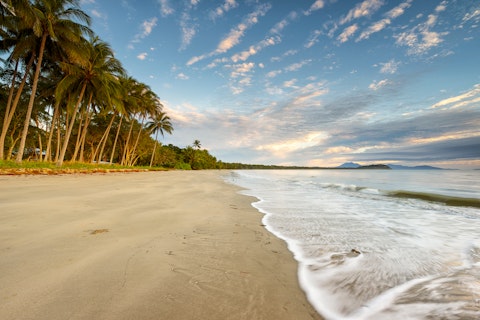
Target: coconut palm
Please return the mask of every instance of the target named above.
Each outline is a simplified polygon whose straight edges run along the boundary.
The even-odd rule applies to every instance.
[[[171,123],[170,119],[162,110],[157,110],[157,113],[155,113],[150,121],[146,123],[146,128],[151,134],[155,133],[155,141],[153,150],[150,162],[150,167],[152,167],[153,162],[158,141],[158,132],[164,137],[164,132],[171,134],[173,131],[173,127]]]
[[[73,127],[75,123],[76,116],[85,96],[89,97],[86,103],[87,106],[92,103],[94,92],[98,95],[98,99],[102,99],[108,104],[112,104],[112,97],[115,93],[118,86],[118,75],[123,73],[124,71],[119,61],[114,58],[113,52],[109,45],[95,37],[89,43],[85,43],[84,48],[87,59],[84,63],[75,63],[61,62],[60,65],[66,76],[58,83],[56,91],[57,103],[68,97],[70,93],[75,93],[76,102],[72,104],[72,110],[69,124],[67,124],[65,136],[57,163],[58,167],[63,164],[64,159]]]
[[[193,147],[194,148],[198,150],[201,148],[201,142],[199,140],[195,140],[192,145]]]
[[[40,42],[38,53],[36,57],[36,65],[32,85],[30,99],[28,105],[20,144],[16,159],[17,162],[21,162],[23,157],[24,149],[29,127],[39,79],[46,46],[47,40],[52,40],[52,45],[60,46],[65,52],[70,60],[77,62],[82,57],[82,52],[77,44],[81,41],[83,35],[92,33],[88,27],[90,24],[90,17],[81,10],[79,6],[79,2],[75,0],[35,0],[30,6],[30,1],[21,0],[14,2],[23,5],[17,7],[15,13],[23,22],[26,29],[31,29]]]
[[[5,139],[18,105],[30,71],[35,59],[35,45],[37,41],[32,30],[25,29],[25,25],[22,19],[15,14],[15,11],[22,11],[30,5],[27,0],[19,0],[15,2],[15,7],[10,3],[1,3],[0,30],[0,52],[10,54],[5,61],[6,68],[6,73],[10,73],[11,84],[4,112],[3,123],[2,129],[0,135],[0,159],[4,159],[4,153]],[[22,67],[25,71],[20,83],[17,83],[17,78]]]

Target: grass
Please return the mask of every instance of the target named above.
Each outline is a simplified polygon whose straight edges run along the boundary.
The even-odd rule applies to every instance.
[[[112,165],[108,164],[83,163],[75,162],[67,162],[61,167],[56,166],[56,164],[52,162],[28,161],[24,161],[21,163],[16,163],[15,161],[7,160],[0,160],[0,174],[12,175],[33,174],[42,174],[49,175],[75,173],[98,173],[121,172],[157,171],[163,171],[168,169],[156,167],[152,168],[145,166],[140,166],[130,167],[113,164]]]

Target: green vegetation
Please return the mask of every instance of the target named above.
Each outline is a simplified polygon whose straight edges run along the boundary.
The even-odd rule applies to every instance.
[[[124,167],[148,165],[152,167],[162,165],[157,139],[159,134],[173,133],[173,126],[170,118],[163,110],[163,106],[158,96],[146,85],[129,76],[109,45],[97,37],[90,29],[90,17],[80,9],[78,0],[4,0],[0,2],[0,51],[1,55],[0,80],[0,160],[14,160],[23,167],[28,166],[24,160],[33,160],[62,167],[64,162],[73,163],[116,163]],[[203,167],[202,160],[188,160],[191,167]],[[173,167],[184,165],[175,163]]]

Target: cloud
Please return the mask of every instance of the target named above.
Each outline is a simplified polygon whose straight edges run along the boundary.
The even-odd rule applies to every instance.
[[[388,79],[384,79],[377,82],[378,81],[375,81],[369,85],[369,89],[373,90],[375,91],[380,89],[390,84],[390,81]]]
[[[175,12],[173,8],[170,5],[169,0],[158,0],[158,2],[160,5],[160,11],[163,17],[165,17],[174,13]]]
[[[183,73],[180,73],[176,75],[176,79],[184,80],[188,80],[189,78],[188,76]]]
[[[449,32],[438,32],[430,30],[437,25],[438,13],[445,10],[445,1],[435,9],[436,14],[430,14],[425,22],[417,25],[408,31],[395,35],[397,45],[408,47],[407,52],[408,55],[422,55],[428,52],[433,48],[439,46],[443,41],[442,37],[449,34]]]
[[[356,24],[354,24],[344,29],[344,30],[336,39],[342,43],[346,42],[358,29],[358,25]]]
[[[155,17],[145,21],[142,24],[143,31],[140,37],[143,38],[147,36],[151,33],[153,29],[156,26],[158,19]]]
[[[312,61],[311,59],[307,59],[296,63],[294,63],[285,67],[284,70],[290,72],[296,71],[303,67],[304,66],[308,64]]]
[[[322,0],[316,0],[310,7],[308,10],[304,12],[305,15],[309,15],[313,13],[312,12],[322,9],[325,5],[325,2]]]
[[[431,106],[430,108],[433,109],[441,107],[455,108],[468,106],[473,105],[473,106],[477,105],[480,101],[480,84],[476,84],[473,88],[463,94],[448,98],[440,101]]]
[[[209,17],[210,15],[210,19],[214,20],[222,16],[229,11],[234,8],[238,7],[238,2],[237,4],[236,0],[225,0],[225,2],[221,5],[216,8],[210,12]]]
[[[182,36],[181,41],[180,51],[184,50],[189,45],[196,34],[196,31],[195,26],[190,23],[191,18],[189,14],[185,12],[182,15],[180,22],[180,27]]]
[[[145,60],[147,58],[148,54],[146,52],[142,52],[144,53],[141,53],[138,55],[137,56],[138,59],[141,60]]]
[[[92,9],[91,12],[92,15],[97,18],[103,18],[103,15],[98,11],[94,9]]]
[[[298,53],[298,52],[299,51],[291,49],[293,50],[288,50],[285,52],[280,56],[272,57],[270,60],[273,62],[278,62],[282,60],[283,58],[288,56],[292,56]]]
[[[232,58],[231,58],[233,62],[244,61],[246,60],[251,56],[256,54],[260,51],[267,47],[275,45],[281,42],[281,41],[280,37],[270,37],[261,41],[255,45],[250,46],[248,50],[243,51],[232,56]]]
[[[151,33],[153,29],[157,24],[158,18],[154,17],[150,19],[143,21],[141,25],[140,24],[141,29],[140,33],[139,33],[135,35],[133,40],[129,43],[128,47],[129,49],[133,49],[134,48],[133,43],[137,43],[141,41],[140,40],[145,38]]]
[[[270,33],[274,34],[278,34],[282,32],[284,28],[290,24],[290,22],[296,19],[298,15],[295,11],[291,11],[286,18],[277,23],[270,29]]]
[[[401,63],[401,62],[394,61],[396,60],[394,59],[391,60],[385,63],[380,63],[381,67],[380,72],[384,74],[394,74],[396,73],[398,68]]]
[[[363,31],[360,35],[355,41],[360,41],[368,38],[373,34],[382,31],[386,27],[392,23],[392,19],[394,19],[400,16],[404,13],[406,9],[410,7],[413,0],[407,0],[389,11],[384,15],[387,17],[376,22],[367,28],[367,30]]]
[[[255,63],[251,62],[247,63],[236,64],[228,67],[232,69],[231,73],[231,77],[234,78],[236,78],[245,74],[251,71],[255,67]]]
[[[271,6],[270,4],[263,4],[265,5],[258,6],[256,10],[248,15],[242,22],[235,27],[231,29],[228,35],[223,39],[220,42],[215,50],[209,53],[198,56],[192,57],[187,63],[188,67],[206,58],[216,55],[224,53],[228,51],[235,46],[240,43],[240,40],[244,35],[246,31],[258,22],[258,18],[263,16],[270,10]]]
[[[296,79],[290,79],[292,80],[284,81],[283,83],[283,87],[288,88],[298,88],[298,87],[294,85],[296,84],[298,80]]]
[[[478,9],[475,9],[471,12],[466,13],[462,20],[462,22],[466,22],[472,20],[480,20],[480,8],[476,8]]]
[[[277,76],[282,73],[282,70],[275,70],[268,72],[266,75],[267,78],[273,78]]]
[[[219,43],[215,52],[218,53],[222,53],[226,52],[239,43],[241,38],[242,38],[247,30],[258,22],[258,18],[265,15],[267,11],[271,8],[271,5],[267,4],[261,6],[256,10],[250,14],[238,25],[230,31],[226,38],[225,38]]]
[[[320,145],[328,138],[328,134],[324,132],[320,131],[314,131],[297,138],[288,140],[283,140],[270,144],[260,145],[255,149],[261,151],[266,151],[271,152],[275,156],[281,158],[285,158],[289,154],[296,151],[309,148]]]
[[[313,30],[309,36],[309,37],[306,44],[303,46],[306,48],[310,48],[314,45],[319,41],[319,37],[323,34],[322,31],[318,30]]]
[[[384,1],[382,0],[366,0],[358,4],[355,8],[351,9],[345,17],[340,20],[340,24],[342,25],[347,23],[355,19],[357,19],[365,16],[369,16],[376,12],[378,9],[384,5]]]

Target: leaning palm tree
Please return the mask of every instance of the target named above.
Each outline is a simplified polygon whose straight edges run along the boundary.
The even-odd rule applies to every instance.
[[[71,61],[77,61],[81,57],[82,53],[77,44],[81,41],[83,34],[92,34],[92,32],[88,27],[90,24],[90,17],[80,9],[78,0],[36,0],[29,6],[24,4],[31,2],[22,0],[22,7],[14,13],[21,18],[24,24],[26,29],[32,29],[34,34],[40,40],[40,44],[37,55],[35,72],[33,77],[32,86],[19,148],[16,159],[17,162],[21,162],[23,157],[24,149],[30,123],[31,116],[35,99],[42,63],[47,41],[48,39],[52,40],[52,44],[60,46],[63,48]]]
[[[1,25],[0,32],[0,53],[10,53],[5,61],[6,73],[10,73],[11,84],[8,97],[4,111],[3,124],[0,135],[0,159],[4,159],[4,149],[6,136],[14,116],[28,78],[30,71],[35,59],[35,50],[36,38],[32,30],[25,29],[25,22],[14,12],[24,10],[31,4],[26,0],[17,0],[14,5],[1,3],[2,13],[0,21]],[[20,74],[23,65],[24,73],[21,81],[17,85],[17,78]]]
[[[71,104],[72,108],[69,125],[67,124],[65,136],[57,163],[60,167],[63,163],[64,159],[73,127],[75,123],[76,116],[87,92],[88,99],[86,103],[89,104],[92,102],[93,92],[97,91],[102,94],[102,99],[107,103],[111,103],[112,98],[112,94],[118,87],[118,75],[125,73],[120,62],[115,58],[112,50],[108,44],[95,37],[89,43],[85,43],[84,50],[87,59],[82,63],[75,63],[61,62],[60,65],[65,73],[65,77],[57,84],[56,95],[57,103],[61,103],[62,99],[68,97],[71,93],[75,93],[76,102]]]
[[[163,111],[159,110],[153,115],[152,120],[146,123],[146,128],[151,134],[155,133],[155,139],[154,146],[150,162],[150,167],[152,167],[153,162],[158,141],[158,133],[161,133],[162,137],[164,137],[164,132],[171,134],[173,131],[173,127],[171,123],[170,118]]]

